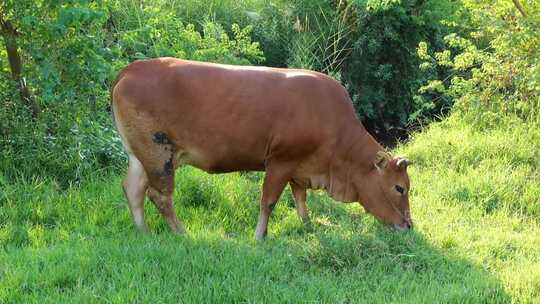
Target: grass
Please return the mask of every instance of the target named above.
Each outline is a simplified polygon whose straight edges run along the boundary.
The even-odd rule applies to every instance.
[[[337,204],[319,192],[310,192],[308,204],[314,224],[314,231],[305,231],[297,218],[289,190],[283,195],[271,218],[269,239],[262,243],[255,242],[253,236],[257,218],[261,175],[252,173],[211,176],[192,168],[179,171],[175,196],[177,213],[189,229],[187,236],[172,236],[150,202],[146,206],[147,220],[154,233],[149,236],[135,233],[120,186],[121,175],[91,176],[81,185],[64,188],[48,178],[23,179],[8,181],[0,176],[0,303],[52,303],[71,302],[95,303],[156,302],[189,303],[238,302],[297,303],[314,302],[339,303],[540,303],[540,128],[514,122],[511,129],[502,126],[486,129],[472,127],[453,117],[444,122],[435,124],[395,151],[409,156],[416,163],[410,169],[413,188],[411,198],[415,230],[399,233],[389,230],[364,212],[358,205]]]

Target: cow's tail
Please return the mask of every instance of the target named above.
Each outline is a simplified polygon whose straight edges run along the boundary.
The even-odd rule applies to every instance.
[[[118,104],[118,100],[114,100],[114,91],[118,84],[123,78],[126,74],[127,68],[124,68],[118,75],[112,84],[110,91],[110,96],[111,100],[110,105],[112,121],[119,135],[124,148],[128,154],[132,155],[132,150],[129,143],[127,138],[125,129],[122,125],[121,120],[115,115],[119,114],[115,112],[115,108]]]
[[[116,120],[114,110],[114,90],[119,81],[121,80],[124,75],[125,71],[125,69],[124,69],[120,71],[115,79],[112,84],[110,90],[110,108],[113,125],[118,129],[118,127],[116,123]]]

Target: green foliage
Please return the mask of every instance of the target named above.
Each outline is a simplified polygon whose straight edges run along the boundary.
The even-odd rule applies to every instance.
[[[421,92],[430,92],[438,99],[450,99],[458,101],[456,109],[476,123],[496,123],[496,116],[512,114],[532,122],[540,122],[540,44],[540,4],[536,1],[522,1],[528,16],[522,16],[510,1],[496,1],[487,7],[483,1],[464,1],[465,6],[470,13],[472,31],[467,35],[451,34],[445,37],[446,50],[435,52],[425,42],[419,45],[418,52],[423,62],[421,66],[426,71],[442,66],[450,68],[452,72],[448,77],[431,79],[426,85],[421,88]]]
[[[119,20],[123,20],[130,28],[139,27],[140,20],[144,20],[144,12],[160,13],[164,15],[174,15],[176,21],[180,20],[185,24],[193,24],[198,32],[202,32],[205,23],[209,22],[220,24],[231,37],[233,35],[232,26],[237,23],[241,28],[250,26],[253,30],[252,34],[253,40],[259,42],[265,55],[265,64],[271,66],[285,66],[287,53],[283,49],[288,40],[287,24],[283,21],[291,11],[289,1],[281,0],[207,0],[203,1],[197,0],[180,0],[168,1],[162,0],[152,1],[151,5],[140,6],[139,2],[123,0],[116,3],[123,8],[115,11]]]
[[[122,57],[127,57],[129,60],[168,56],[188,59],[235,64],[251,64],[261,62],[264,58],[258,43],[251,41],[252,26],[247,26],[243,29],[234,23],[230,25],[231,34],[229,35],[221,25],[215,22],[207,21],[198,24],[201,28],[199,33],[194,24],[184,24],[179,17],[166,2],[157,1],[154,5],[141,8],[136,6],[118,7],[118,11],[113,13],[112,18],[126,21],[120,24],[113,23],[114,32],[119,35],[115,45],[122,53]],[[135,15],[136,22],[129,21],[134,17],[130,15]]]
[[[419,67],[420,61],[415,50],[420,41],[429,41],[433,48],[440,49],[444,46],[443,37],[451,31],[461,31],[457,21],[466,17],[459,9],[461,4],[450,1],[422,1],[414,0],[392,1],[330,1],[326,0],[310,1],[298,0],[294,2],[293,18],[286,21],[294,24],[287,50],[288,50],[288,66],[313,69],[328,73],[344,84],[351,95],[358,115],[376,136],[387,134],[403,136],[407,127],[432,120],[436,114],[446,113],[454,101],[450,98],[430,98],[429,93],[417,91],[428,77],[442,77],[448,74],[448,67],[437,67],[431,70],[429,75]]]
[[[405,0],[401,1],[354,1],[358,18],[357,23],[358,33],[354,41],[354,46],[343,75],[359,115],[374,132],[380,131],[403,135],[402,129],[420,121],[426,121],[450,107],[451,101],[445,99],[429,102],[419,101],[418,90],[424,77],[423,73],[418,67],[420,63],[415,51],[416,47],[420,41],[429,41],[435,50],[442,46],[442,37],[452,29],[444,20],[457,18],[459,4],[449,1],[428,1]],[[444,74],[444,70],[432,71],[437,75]]]
[[[39,172],[47,172],[55,175],[65,183],[76,181],[92,170],[113,166],[125,158],[109,114],[110,94],[109,87],[117,71],[135,59],[170,56],[188,59],[236,64],[253,64],[263,61],[264,57],[259,45],[251,40],[252,26],[241,27],[235,23],[231,25],[229,35],[220,24],[208,21],[201,24],[201,32],[197,31],[195,25],[185,24],[170,10],[161,10],[166,1],[143,7],[132,6],[134,2],[122,1],[101,1],[93,3],[77,1],[62,4],[36,1],[32,4],[14,3],[11,9],[12,15],[21,34],[19,38],[25,62],[25,75],[36,99],[44,110],[33,124],[20,102],[16,102],[15,85],[7,81],[1,84],[10,88],[3,98],[5,106],[0,111],[0,126],[2,130],[0,162],[4,168],[11,168],[5,173],[11,178],[20,175],[33,175]]]

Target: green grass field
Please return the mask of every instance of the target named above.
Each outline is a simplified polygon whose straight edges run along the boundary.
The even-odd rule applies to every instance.
[[[540,303],[540,128],[513,121],[511,127],[472,128],[454,117],[440,123],[434,124],[394,152],[408,155],[415,163],[410,169],[412,184],[411,200],[415,229],[407,232],[393,232],[362,211],[361,206],[335,203],[322,193],[311,191],[308,200],[313,222],[313,231],[305,231],[296,215],[290,191],[285,192],[273,214],[267,241],[260,243],[254,241],[254,230],[257,220],[261,175],[253,173],[212,175],[190,168],[178,170],[175,202],[177,213],[190,231],[185,237],[172,235],[150,202],[146,204],[147,221],[153,232],[150,236],[135,233],[120,185],[121,174],[94,175],[80,185],[65,189],[53,181],[45,179],[5,180],[0,174],[0,303],[217,303],[249,302],[255,303]]]

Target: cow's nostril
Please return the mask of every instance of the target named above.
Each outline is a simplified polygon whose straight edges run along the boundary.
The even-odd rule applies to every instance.
[[[413,225],[411,220],[407,220],[406,219],[405,224],[408,229],[410,229],[414,226]]]

